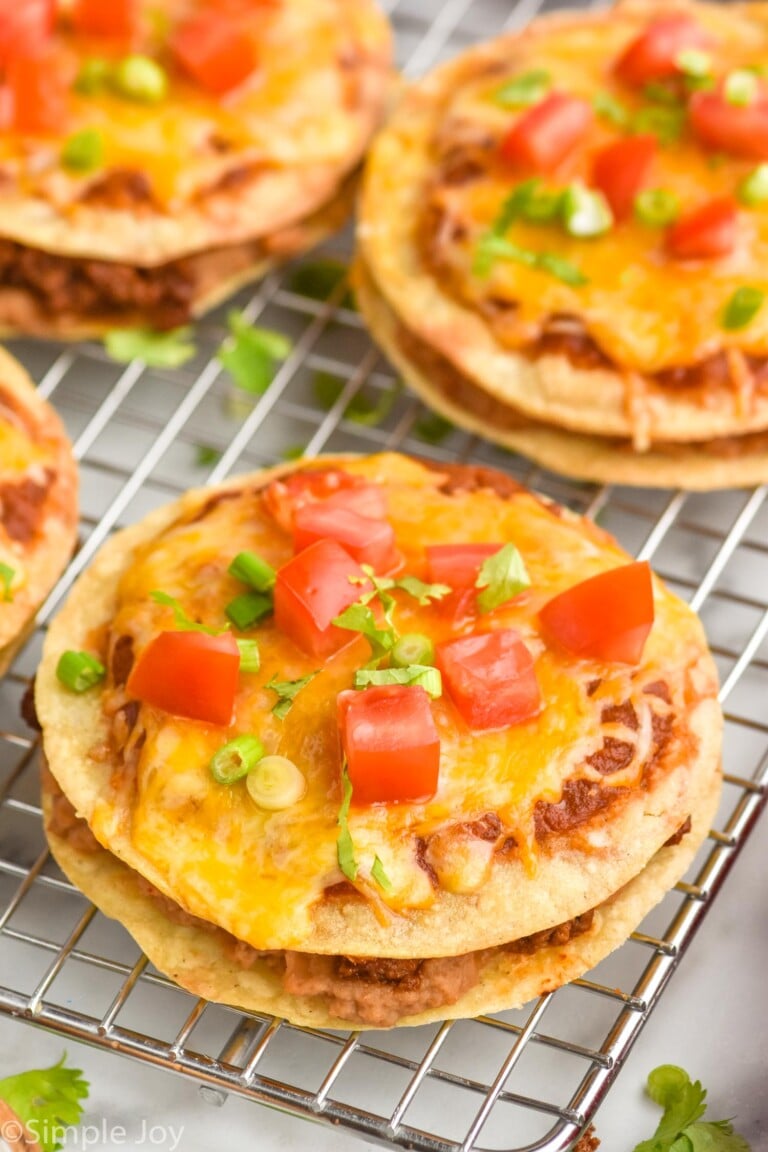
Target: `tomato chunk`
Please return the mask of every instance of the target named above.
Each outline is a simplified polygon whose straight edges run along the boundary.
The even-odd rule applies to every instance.
[[[236,21],[217,11],[198,15],[180,25],[170,36],[170,48],[180,66],[199,86],[216,95],[220,95],[240,86],[257,68],[258,56],[254,35]]]
[[[386,498],[383,489],[378,485],[367,483],[361,478],[339,469],[324,468],[299,471],[271,483],[265,490],[263,499],[269,512],[286,532],[292,532],[294,516],[298,508],[313,501],[329,501],[333,506],[348,508],[360,514],[374,518],[384,518],[387,512]]]
[[[737,203],[728,196],[710,201],[680,218],[666,233],[666,247],[671,256],[681,260],[712,259],[728,255],[735,247],[737,237],[738,213]]]
[[[754,102],[743,105],[736,105],[728,102],[721,88],[714,91],[701,91],[694,94],[689,105],[689,118],[692,129],[698,139],[705,147],[728,153],[742,158],[763,161],[768,160],[768,96],[764,85],[760,85]]]
[[[448,693],[457,709],[470,728],[476,731],[498,729],[529,720],[540,711],[541,699],[532,656],[516,629],[502,629],[466,637],[436,645],[436,656]]]
[[[615,67],[616,74],[625,83],[632,86],[641,87],[649,82],[670,78],[679,74],[678,59],[681,52],[690,49],[705,49],[711,47],[711,38],[689,15],[679,13],[660,17],[650,23],[646,29],[629,44],[617,61]]]
[[[54,0],[27,0],[22,4],[15,0],[0,0],[0,66],[4,66],[13,55],[33,55],[45,45],[53,29],[55,18],[55,7]]]
[[[593,162],[593,184],[602,191],[610,206],[616,220],[620,221],[632,216],[635,197],[646,183],[657,151],[657,138],[652,135],[638,135],[617,140],[597,153]]]
[[[427,692],[420,686],[387,685],[371,687],[363,691],[345,691],[338,695],[338,710],[342,743],[347,760],[348,773],[353,790],[352,804],[362,804],[408,802],[415,803],[427,801],[436,793],[438,783],[440,744]]]
[[[9,105],[9,126],[18,133],[34,134],[55,134],[60,132],[67,113],[67,88],[61,72],[58,53],[44,50],[33,55],[14,55],[8,63],[6,70],[6,83]]]
[[[445,584],[456,590],[474,588],[482,564],[491,556],[496,554],[504,546],[500,543],[493,544],[479,543],[468,543],[464,544],[427,546],[426,551],[428,578],[430,582]]]
[[[137,30],[139,21],[139,0],[75,0],[72,12],[72,19],[75,30],[85,35],[121,38],[131,38]]]
[[[154,637],[140,655],[129,676],[126,688],[127,694],[174,715],[226,727],[231,721],[239,675],[240,655],[235,638],[229,633],[214,635],[191,631],[164,631]]]
[[[356,634],[332,624],[333,619],[358,599],[370,584],[359,565],[339,543],[328,539],[321,539],[299,553],[278,570],[274,592],[274,614],[276,625],[302,650],[314,656],[327,656],[349,643]]]
[[[553,171],[581,141],[588,131],[593,119],[592,109],[588,101],[559,92],[553,92],[519,119],[508,132],[501,144],[501,155],[509,163],[524,170],[539,173],[548,173]]]
[[[540,612],[540,619],[546,636],[573,654],[581,657],[630,664],[639,663],[646,640],[654,621],[654,608],[651,572],[647,562],[634,562],[599,574],[576,585],[550,600]]]
[[[375,571],[385,573],[395,567],[398,561],[394,530],[389,522],[364,516],[346,508],[331,505],[329,501],[308,504],[298,509],[294,517],[294,546],[297,553],[321,539],[334,540],[343,546],[356,562],[372,566]]]

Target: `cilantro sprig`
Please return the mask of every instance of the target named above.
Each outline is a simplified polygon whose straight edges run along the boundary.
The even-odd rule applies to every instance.
[[[477,599],[478,606],[481,612],[489,612],[505,603],[530,586],[531,582],[521,554],[513,543],[508,543],[497,552],[487,558],[481,566],[475,586],[480,590]]]
[[[646,1093],[664,1110],[655,1133],[651,1138],[636,1145],[633,1152],[750,1152],[750,1146],[744,1138],[735,1133],[730,1120],[702,1121],[706,1108],[706,1091],[698,1080],[692,1082],[686,1070],[673,1065],[662,1065],[653,1070],[648,1077]]]
[[[191,327],[182,327],[163,332],[158,332],[146,327],[108,331],[104,338],[104,347],[110,358],[120,363],[129,363],[135,360],[139,360],[149,367],[178,368],[194,357],[197,351]]]
[[[60,1061],[49,1068],[31,1070],[0,1080],[0,1097],[16,1115],[36,1140],[43,1152],[54,1152],[59,1147],[56,1136],[64,1128],[78,1124],[84,1111],[81,1101],[88,1097],[90,1085],[84,1078],[81,1070],[65,1066],[66,1053]]]
[[[281,333],[251,324],[241,312],[231,311],[227,318],[229,335],[218,352],[218,359],[238,387],[256,396],[264,395],[271,383],[278,363],[286,359],[292,348],[291,341]]]
[[[304,688],[320,673],[318,669],[303,677],[290,681],[280,681],[274,675],[265,687],[277,694],[278,700],[270,711],[279,719],[283,720],[292,707],[297,695]]]

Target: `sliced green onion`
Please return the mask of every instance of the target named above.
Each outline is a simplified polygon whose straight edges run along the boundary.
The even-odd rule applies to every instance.
[[[723,86],[723,93],[726,101],[730,104],[736,106],[747,106],[753,104],[757,98],[759,87],[759,78],[754,72],[744,69],[739,69],[731,72],[726,76]]]
[[[337,823],[340,829],[337,841],[337,859],[340,870],[351,882],[357,878],[357,863],[355,858],[354,845],[348,823],[348,819],[353,790],[345,762],[342,772],[342,800],[337,819]]]
[[[437,668],[420,665],[412,665],[407,667],[379,669],[360,669],[355,673],[354,684],[355,689],[362,689],[371,686],[398,685],[423,687],[431,698],[436,699],[442,695],[442,685],[441,674]]]
[[[707,52],[691,47],[680,52],[675,61],[677,67],[684,75],[696,78],[700,78],[710,75],[712,71],[712,58]]]
[[[517,263],[545,272],[566,284],[577,287],[588,283],[588,279],[577,266],[570,261],[551,252],[542,252],[526,249],[504,238],[489,232],[478,241],[473,268],[474,274],[481,277],[488,275],[495,260],[500,259]]]
[[[247,773],[246,786],[251,799],[260,807],[270,811],[278,811],[292,806],[302,799],[306,792],[306,779],[296,765],[288,758],[278,755],[266,755]]]
[[[721,326],[726,330],[738,330],[747,326],[752,320],[760,309],[765,299],[765,293],[761,290],[752,286],[742,286],[735,291],[726,303],[721,315]]]
[[[561,191],[544,189],[531,196],[522,211],[521,216],[527,221],[533,223],[551,223],[559,218],[562,210],[563,195]]]
[[[225,606],[225,614],[238,630],[245,631],[257,624],[273,612],[273,603],[271,598],[263,593],[255,592],[249,592],[236,597]]]
[[[65,142],[61,152],[61,160],[64,166],[70,170],[84,172],[90,171],[102,165],[104,156],[104,145],[103,138],[100,132],[94,129],[85,129],[70,136]]]
[[[102,91],[111,78],[113,66],[110,61],[102,58],[91,58],[84,61],[78,73],[73,86],[75,91],[82,95],[94,95]]]
[[[168,89],[168,79],[165,70],[152,58],[142,55],[129,55],[118,63],[112,77],[112,83],[116,91],[125,98],[140,103],[154,104],[164,100]]]
[[[580,184],[573,184],[567,188],[562,198],[561,213],[564,228],[569,235],[581,238],[593,238],[604,234],[609,231],[613,223],[613,217],[609,206],[604,196],[599,192],[588,188]]]
[[[267,592],[273,588],[276,580],[276,571],[271,565],[252,552],[244,551],[239,553],[229,565],[228,572],[237,579],[259,592]]]
[[[244,673],[253,673],[259,670],[260,666],[260,656],[257,641],[253,640],[245,640],[239,639],[236,641],[240,656],[240,671]]]
[[[106,670],[103,664],[96,658],[87,652],[68,650],[60,656],[56,669],[56,675],[60,682],[72,691],[79,693],[85,692],[103,680],[106,674]]]
[[[3,600],[10,603],[13,599],[12,584],[17,571],[6,563],[0,563],[0,581],[3,587]]]
[[[371,876],[380,888],[386,892],[391,891],[393,886],[385,871],[384,866],[380,858],[376,854],[371,870]]]
[[[510,542],[484,561],[480,568],[475,587],[480,590],[476,601],[481,612],[489,612],[505,603],[530,586],[531,582],[522,557],[515,545]]]
[[[433,642],[427,635],[419,633],[406,633],[397,640],[391,652],[391,663],[398,668],[406,668],[412,665],[430,666],[434,664],[435,652]]]
[[[768,201],[768,162],[757,166],[741,183],[738,188],[738,196],[741,202],[748,206],[755,206]]]
[[[228,742],[215,753],[210,762],[210,770],[213,777],[218,783],[226,785],[233,783],[249,773],[264,755],[263,745],[258,738],[250,735],[241,735]]]
[[[526,107],[536,104],[547,94],[551,85],[551,76],[546,70],[536,69],[521,74],[508,81],[495,90],[492,97],[493,101],[505,108],[513,108]]]
[[[631,115],[627,108],[616,98],[610,92],[600,91],[594,97],[592,103],[596,114],[618,128],[626,128],[630,125]]]
[[[674,192],[661,188],[642,190],[636,197],[634,203],[635,215],[640,222],[651,227],[663,227],[673,222],[679,214],[680,206],[678,198]]]

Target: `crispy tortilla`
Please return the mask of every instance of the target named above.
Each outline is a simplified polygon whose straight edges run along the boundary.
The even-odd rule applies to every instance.
[[[600,670],[592,662],[570,663],[562,680],[553,656],[550,711],[528,736],[522,729],[504,732],[513,745],[496,748],[497,770],[516,757],[519,795],[557,800],[565,780],[585,770],[583,758],[601,746],[603,703],[632,698],[644,720],[636,734],[638,758],[629,776],[595,777],[617,787],[610,806],[539,848],[533,858],[520,853],[498,857],[472,886],[459,869],[460,891],[432,888],[419,864],[408,805],[354,810],[351,827],[361,856],[376,847],[396,888],[376,905],[359,897],[323,900],[323,888],[342,879],[336,864],[335,722],[332,699],[366,655],[354,646],[343,650],[301,694],[275,747],[307,767],[310,783],[306,798],[294,809],[267,817],[235,798],[218,814],[203,815],[207,801],[220,805],[206,765],[220,735],[173,723],[150,728],[141,805],[136,807],[133,776],[126,779],[110,758],[90,753],[108,746],[110,727],[101,707],[101,689],[75,697],[56,681],[55,668],[61,650],[84,647],[99,626],[109,627],[119,609],[126,625],[140,621],[133,600],[120,609],[121,588],[175,587],[174,565],[191,545],[205,565],[205,595],[218,597],[216,565],[228,562],[216,541],[226,537],[228,550],[240,550],[244,524],[252,547],[262,547],[259,491],[269,480],[292,469],[285,467],[191,493],[114,537],[79,581],[49,631],[35,691],[50,771],[103,845],[191,914],[209,920],[258,949],[291,948],[314,953],[401,957],[455,955],[526,936],[598,906],[636,876],[688,815],[691,787],[705,786],[718,772],[721,724],[715,669],[694,614],[656,583],[657,623],[638,669],[610,668],[604,695],[580,696]],[[623,562],[625,556],[601,529],[519,492],[506,505],[486,486],[455,504],[441,494],[442,477],[406,458],[385,454],[374,458],[325,461],[386,485],[400,546],[418,551],[444,524],[493,522],[496,531],[511,532],[515,522],[523,551],[543,548],[531,562],[565,587],[581,572]],[[492,754],[495,738],[473,736],[470,743],[448,726],[440,799],[426,825],[475,819],[509,795],[507,782],[486,793],[496,777],[483,757]],[[249,689],[243,707],[259,710],[259,735],[270,740],[270,702]],[[317,663],[294,652],[281,673],[291,679],[313,670]],[[189,786],[197,801],[167,810],[157,798]],[[528,844],[532,817],[512,807],[509,819]],[[187,776],[155,749],[179,745]],[[270,536],[273,563],[290,554],[290,541]],[[669,685],[670,706],[646,690],[660,677]],[[655,714],[666,737],[656,752],[650,733]],[[262,674],[269,677],[270,648],[261,630]],[[416,607],[401,606],[406,629],[418,618]],[[228,834],[214,837],[202,825],[212,819]],[[435,702],[443,723],[452,724],[447,702]],[[395,898],[403,905],[394,915],[380,906]],[[466,784],[476,773],[483,782],[477,794]],[[220,496],[243,491],[241,503]]]
[[[363,261],[358,259],[354,272],[356,299],[372,335],[407,382],[429,406],[454,423],[526,457],[548,470],[586,481],[654,488],[679,488],[691,491],[709,491],[724,488],[751,487],[768,480],[768,437],[762,432],[709,442],[656,444],[645,452],[635,451],[631,442],[581,434],[532,420],[463,376],[450,362],[406,332],[382,293],[378,291]]]

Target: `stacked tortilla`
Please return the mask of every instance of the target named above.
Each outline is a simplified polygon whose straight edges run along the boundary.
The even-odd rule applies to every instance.
[[[57,580],[75,548],[78,519],[77,473],[70,443],[58,415],[38,394],[21,366],[0,348],[0,574],[3,582],[0,592],[0,674],[5,672],[33,625],[35,612]]]
[[[460,466],[439,470],[391,453],[370,458],[335,458],[234,479],[218,488],[195,491],[114,537],[79,581],[49,630],[35,698],[50,772],[45,799],[47,831],[54,854],[70,878],[105,912],[124,923],[157,967],[197,995],[313,1025],[375,1027],[412,1024],[514,1007],[583,973],[621,942],[688,867],[710,826],[719,793],[720,716],[714,667],[697,617],[654,578],[654,620],[639,661],[570,656],[546,638],[539,615],[544,603],[587,578],[620,569],[630,559],[597,527],[526,491],[499,473]],[[439,782],[434,796],[415,802],[363,804],[344,796],[337,699],[370,661],[369,640],[351,632],[323,657],[307,653],[268,616],[239,636],[258,643],[260,666],[240,673],[231,724],[217,725],[174,715],[136,696],[134,674],[157,636],[184,627],[222,629],[227,606],[242,587],[229,569],[234,555],[246,551],[282,572],[295,554],[287,513],[302,503],[339,498],[384,500],[401,562],[396,576],[428,577],[425,547],[482,541],[515,542],[530,575],[529,589],[479,615],[472,591],[431,600],[413,582],[391,587],[388,617],[401,634],[425,634],[437,642],[513,629],[530,654],[542,702],[523,722],[470,729],[447,691],[427,703],[440,741]],[[224,742],[250,733],[301,771],[307,786],[280,810],[259,808],[243,779],[225,784],[212,775],[212,758]],[[88,651],[107,665],[106,679],[79,695],[60,683],[55,670],[67,649]],[[295,686],[287,706],[275,709],[275,679]]]
[[[132,35],[98,35],[89,22],[121,19],[100,14],[95,4],[60,5],[57,26],[31,59],[21,55],[22,77],[47,75],[45,100],[0,129],[0,331],[72,338],[98,334],[111,327],[142,324],[164,329],[183,324],[276,263],[304,250],[344,222],[350,206],[349,181],[382,114],[391,81],[391,49],[388,25],[371,0],[276,0],[256,5],[212,0],[170,0],[161,10],[148,0],[135,0]],[[230,38],[221,45],[222,27]]]
[[[768,478],[768,320],[766,262],[768,215],[756,181],[768,156],[768,98],[755,78],[768,43],[768,8],[764,5],[626,4],[600,14],[558,15],[465,53],[412,87],[371,149],[362,195],[357,288],[361,308],[376,338],[416,392],[447,418],[559,472],[588,480],[705,489],[762,482]],[[686,251],[684,231],[693,216],[710,254]],[[652,53],[676,43],[680,59],[659,61]],[[640,40],[649,83],[635,83]],[[561,130],[574,141],[549,166]],[[614,168],[604,184],[605,160]]]

